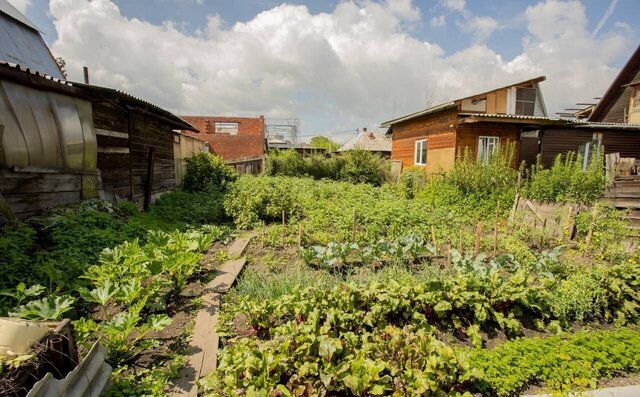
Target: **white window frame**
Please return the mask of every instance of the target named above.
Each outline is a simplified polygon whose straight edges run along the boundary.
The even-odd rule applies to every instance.
[[[478,164],[488,164],[492,156],[499,150],[500,144],[500,137],[494,136],[478,136],[477,160]],[[491,153],[487,155],[489,148],[491,146]],[[486,143],[482,144],[484,140]]]
[[[414,165],[427,165],[428,149],[428,139],[421,139],[415,141],[414,146]]]

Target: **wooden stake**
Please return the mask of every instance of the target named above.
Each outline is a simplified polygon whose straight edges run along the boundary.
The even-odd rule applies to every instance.
[[[437,255],[438,250],[437,246],[437,242],[435,228],[432,224],[431,229],[432,239],[432,243],[434,247],[434,254]]]
[[[474,249],[474,254],[476,257],[479,253],[480,245],[480,239],[482,228],[482,222],[480,222],[477,224],[476,231]]]
[[[353,213],[353,217],[352,236],[352,240],[354,243],[356,238],[356,234],[357,218],[356,211],[354,208]]]
[[[302,224],[300,223],[298,223],[298,247],[301,248],[302,242]]]
[[[452,245],[450,240],[449,242],[446,249],[447,253],[446,262],[447,265],[450,265],[451,263],[451,247]]]
[[[540,251],[542,251],[544,246],[545,236],[545,232],[547,221],[547,219],[545,218],[542,225],[542,231],[540,243]]]
[[[498,200],[496,207],[496,211],[494,221],[494,231],[493,252],[494,258],[497,254],[498,231],[498,222],[500,207],[500,203]]]
[[[464,254],[463,253],[463,229],[461,225],[459,232],[458,249],[460,255]]]
[[[286,231],[285,222],[285,211],[283,208],[282,213],[282,245],[284,248],[285,244],[285,229]]]
[[[572,219],[573,211],[573,207],[569,206],[567,215],[567,219],[565,232],[565,236],[564,236],[566,240],[570,240],[571,239]]]

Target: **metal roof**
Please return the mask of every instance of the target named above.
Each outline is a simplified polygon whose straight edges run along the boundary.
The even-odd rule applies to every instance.
[[[541,117],[521,115],[493,114],[488,114],[460,113],[460,116],[465,116],[459,123],[468,123],[482,121],[488,121],[498,119],[507,122],[531,122],[535,124],[553,124],[579,128],[608,129],[640,130],[640,124],[619,123],[605,122],[590,122],[583,119],[558,117],[560,118]]]
[[[450,101],[444,103],[433,106],[426,109],[397,118],[390,120],[381,123],[380,127],[389,127],[394,124],[404,121],[408,120],[425,115],[437,112],[438,111],[455,107],[455,101]]]
[[[554,122],[565,123],[573,119],[552,118],[548,117],[533,116],[523,115],[501,114],[472,113],[459,113],[459,115],[465,117],[460,122],[464,123],[467,122],[474,122],[477,118],[484,119],[503,119],[508,121],[521,122],[519,121],[546,122]]]
[[[145,100],[141,99],[123,91],[117,89],[82,83],[73,82],[72,85],[87,91],[98,98],[102,97],[105,99],[119,99],[139,107],[173,124],[176,129],[188,130],[196,132],[200,132],[196,127],[179,117],[165,109]]]
[[[36,27],[32,24],[12,6],[4,0],[0,0],[0,61],[8,62],[18,64],[23,67],[38,71],[59,78],[64,77],[59,67]]]
[[[24,15],[18,10],[10,3],[6,0],[0,0],[0,12],[1,12],[21,23],[38,32],[40,31],[36,25],[34,24]]]

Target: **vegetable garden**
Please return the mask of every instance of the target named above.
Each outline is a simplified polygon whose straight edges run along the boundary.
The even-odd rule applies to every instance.
[[[234,176],[222,164],[203,158],[190,162],[192,187],[166,196],[147,213],[139,214],[124,206],[85,206],[45,216],[12,229],[7,227],[0,238],[0,263],[12,264],[20,276],[2,278],[2,310],[18,317],[54,319],[70,315],[81,342],[87,346],[99,339],[110,350],[109,362],[116,367],[111,395],[165,395],[184,360],[184,346],[202,285],[225,255],[219,253],[235,230],[255,230],[256,236],[248,247],[247,263],[234,288],[224,298],[217,333],[222,336],[217,369],[199,381],[205,396],[408,396],[471,395],[510,396],[537,390],[564,392],[594,388],[612,381],[633,383],[640,371],[640,266],[638,250],[627,244],[628,230],[622,213],[598,201],[605,182],[599,166],[577,171],[574,158],[559,160],[552,170],[534,169],[517,192],[518,174],[507,155],[482,168],[465,159],[443,177],[427,178],[415,169],[405,173],[398,184],[373,185],[290,176]],[[545,228],[512,208],[516,195],[551,201],[564,201],[592,206],[576,216],[569,211],[557,214],[557,228]],[[63,237],[77,228],[87,228],[76,234],[93,236],[91,245]],[[171,322],[178,322],[180,330],[165,331]],[[71,265],[72,276],[62,275],[65,264]],[[278,169],[291,169],[280,156]],[[551,189],[540,180],[556,181]],[[576,230],[567,234],[570,223]]]

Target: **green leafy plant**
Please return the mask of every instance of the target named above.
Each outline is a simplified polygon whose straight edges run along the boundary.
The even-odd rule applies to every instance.
[[[68,295],[59,296],[49,295],[47,297],[29,302],[24,305],[19,306],[9,313],[10,316],[34,320],[43,320],[47,321],[60,320],[64,314],[72,310],[75,299]]]
[[[222,157],[208,153],[202,152],[186,158],[187,165],[183,185],[185,190],[191,192],[198,192],[216,190],[224,191],[229,183],[233,182],[237,177],[236,171],[226,164]]]

